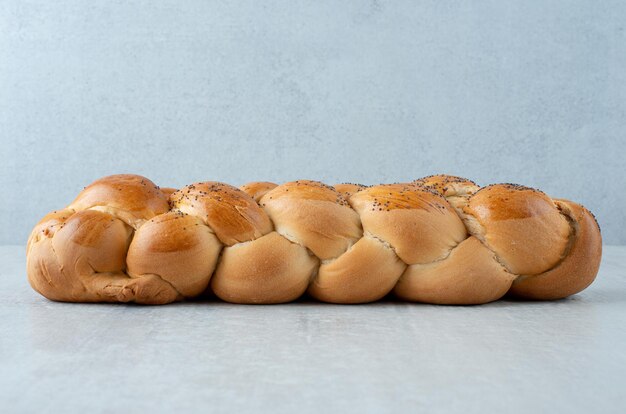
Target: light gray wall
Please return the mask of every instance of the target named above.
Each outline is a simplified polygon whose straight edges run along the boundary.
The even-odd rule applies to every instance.
[[[401,181],[439,172],[463,175],[482,183],[515,182],[538,187],[552,195],[580,201],[597,214],[607,244],[626,243],[626,185],[624,159],[626,148],[626,1],[291,1],[0,1],[0,178],[5,197],[0,206],[0,243],[25,243],[30,228],[46,212],[66,205],[82,187],[100,176],[123,172],[143,173],[161,185],[178,186],[197,180],[222,180],[236,185],[253,180],[285,181],[299,178],[370,183]]]

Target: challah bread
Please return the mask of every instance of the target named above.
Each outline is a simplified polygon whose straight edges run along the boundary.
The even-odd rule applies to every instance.
[[[195,183],[180,189],[161,189],[148,179],[137,175],[116,175],[103,178],[86,187],[67,208],[49,213],[34,227],[27,245],[27,275],[32,288],[49,299],[72,302],[129,302],[163,304],[197,297],[208,290],[225,301],[237,303],[285,303],[307,294],[317,300],[335,303],[365,303],[377,300],[391,293],[402,300],[438,304],[482,304],[508,295],[537,300],[559,299],[583,290],[594,280],[600,264],[602,243],[599,227],[589,210],[568,200],[552,199],[538,190],[508,183],[480,187],[468,179],[443,175],[425,177],[409,183],[375,185],[342,184],[330,186],[314,181],[301,180],[278,185],[267,182],[253,182],[238,188],[218,182]]]

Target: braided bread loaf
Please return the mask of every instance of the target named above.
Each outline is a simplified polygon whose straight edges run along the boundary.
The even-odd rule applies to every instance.
[[[67,208],[47,214],[34,228],[27,245],[27,273],[32,288],[51,300],[75,302],[129,302],[163,304],[212,292],[225,301],[239,303],[281,303],[295,300],[306,292],[320,301],[339,303],[363,303],[377,300],[392,292],[402,300],[440,304],[480,304],[496,300],[508,293],[523,298],[542,300],[562,298],[585,289],[595,278],[601,258],[601,238],[599,228],[591,213],[577,203],[551,198],[539,191],[518,185],[500,184],[480,188],[470,180],[444,175],[426,177],[410,183],[370,186],[342,184],[333,187],[314,181],[297,181],[279,185],[259,181],[238,188],[218,182],[195,183],[178,190],[160,188],[146,178],[134,175],[116,175],[103,178],[86,187]]]

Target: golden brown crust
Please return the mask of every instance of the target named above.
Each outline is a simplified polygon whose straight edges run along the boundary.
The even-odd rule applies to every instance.
[[[407,184],[395,184],[370,187],[351,196],[350,203],[359,214],[365,232],[389,243],[394,249],[397,255],[407,264],[427,263],[444,257],[459,243],[466,237],[466,230],[462,222],[445,198],[436,193],[418,186]]]
[[[507,272],[495,259],[493,254],[476,237],[469,237],[452,250],[449,256],[442,260],[423,265],[417,265],[409,266],[394,289],[394,293],[403,300],[438,304],[456,304],[463,305],[487,303],[499,299],[508,291],[515,276]]]
[[[304,248],[292,243],[274,231],[254,241],[225,248],[220,263],[211,283],[213,291],[222,300],[235,303],[265,304],[291,302],[301,296],[307,288],[310,278],[318,263],[317,259],[310,256]]]
[[[61,266],[66,269],[77,268],[82,266],[95,272],[111,272],[120,271],[125,268],[126,253],[131,239],[131,229],[122,221],[99,211],[86,210],[77,212],[66,220],[63,227],[57,232],[52,240],[52,245],[60,261]]]
[[[71,292],[74,285],[79,283],[78,279],[63,272],[57,256],[52,249],[52,237],[43,237],[29,245],[27,253],[27,270],[28,280],[32,288],[42,295],[51,300],[61,301],[65,300],[69,301],[72,297]],[[77,301],[82,301],[80,297],[76,297]]]
[[[189,185],[176,192],[170,197],[172,209],[201,218],[215,233],[221,242],[229,246],[239,242],[244,242],[258,238],[272,231],[272,225],[268,217],[254,200],[249,195],[233,186],[217,182],[203,182]]]
[[[30,248],[31,243],[36,242],[45,237],[48,238],[52,238],[56,232],[58,230],[63,227],[65,222],[75,211],[68,209],[63,209],[56,211],[50,212],[39,221],[32,230],[27,243],[27,252]]]
[[[349,184],[332,187],[315,181],[301,180],[277,186],[266,182],[249,183],[240,189],[216,182],[196,183],[178,190],[160,189],[143,177],[131,175],[108,176],[87,187],[69,207],[47,214],[33,229],[27,244],[27,276],[33,288],[49,299],[74,302],[131,302],[157,304],[198,297],[213,290],[220,299],[238,303],[280,303],[296,299],[307,290],[313,298],[334,303],[362,303],[377,300],[392,291],[403,300],[442,304],[477,304],[496,300],[505,293],[529,299],[558,299],[581,291],[593,281],[599,268],[602,247],[600,231],[591,213],[574,202],[552,199],[537,190],[510,184],[492,185],[481,189],[468,179],[443,175],[426,177],[411,183],[367,187]]]
[[[340,183],[342,184],[337,184],[333,186],[335,190],[342,194],[345,199],[349,200],[352,195],[357,192],[367,188],[367,186],[361,184],[349,183]]]
[[[510,272],[520,275],[534,275],[545,271],[557,264],[565,252],[570,236],[570,227],[567,221],[550,198],[542,192],[523,186],[507,184],[499,184],[483,188],[470,198],[466,213],[476,219],[482,229],[474,229],[473,234],[486,243],[496,254]]]
[[[570,219],[574,230],[573,239],[568,253],[559,264],[544,273],[534,276],[517,278],[510,291],[512,295],[524,298],[538,300],[549,300],[560,299],[579,292],[583,290],[593,282],[600,266],[602,250],[602,242],[600,230],[594,217],[587,209],[580,205],[567,200],[555,200],[557,204]]]
[[[215,269],[222,245],[212,231],[199,218],[172,211],[155,217],[147,222],[137,231],[129,248],[127,258],[128,274],[133,277],[153,274],[168,282],[182,295],[186,297],[194,297],[204,292]]]
[[[421,178],[413,181],[414,184],[426,187],[431,189],[446,197],[471,195],[478,191],[480,187],[474,182],[468,179],[461,177],[442,174],[443,175],[433,175]]]
[[[334,303],[365,303],[375,301],[383,297],[391,291],[404,270],[407,266],[395,254],[392,250],[382,242],[374,238],[366,236],[362,238],[344,254],[337,259],[320,266],[317,277],[313,281],[308,290],[311,296],[322,301]]]
[[[304,200],[328,201],[346,207],[348,203],[342,195],[336,190],[333,187],[317,181],[305,180],[296,180],[298,181],[288,182],[276,187],[266,194],[261,200],[261,204],[270,202],[270,200],[277,200],[282,198]]]
[[[432,190],[409,183],[407,184],[384,184],[368,187],[355,194],[351,198],[350,203],[355,209],[357,205],[360,210],[383,211],[389,211],[399,209],[422,209],[427,211],[431,211],[435,209],[443,210],[450,209],[450,206],[444,198]]]
[[[467,225],[468,217],[465,212],[469,202],[470,197],[481,188],[472,181],[461,177],[446,175],[433,175],[413,181],[413,184],[421,186],[436,192],[445,197],[450,204],[456,211],[459,216]]]
[[[122,174],[104,177],[87,186],[76,198],[68,208],[74,210],[97,209],[108,212],[135,228],[139,227],[146,220],[165,212],[169,209],[166,195],[151,180],[138,175]]]
[[[78,211],[67,219],[62,227],[57,230],[53,237],[44,237],[30,244],[27,257],[27,271],[30,284],[37,291],[51,300],[74,302],[122,302],[133,301],[146,304],[164,304],[182,298],[172,286],[155,277],[147,278],[131,279],[124,273],[126,253],[130,239],[131,229],[122,221],[106,213],[92,210]]]
[[[258,203],[262,197],[268,192],[278,186],[277,184],[270,182],[250,182],[238,188],[243,191],[249,195]]]
[[[273,189],[262,198],[260,204],[274,223],[277,232],[294,242],[301,244],[309,249],[319,258],[323,260],[334,258],[342,254],[361,237],[362,233],[358,215],[351,209],[344,197],[332,187],[316,182],[303,180],[284,184]]]

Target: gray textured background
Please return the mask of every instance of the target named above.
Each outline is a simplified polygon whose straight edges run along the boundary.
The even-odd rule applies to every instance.
[[[0,243],[24,244],[31,227],[45,212],[66,205],[82,187],[99,176],[122,172],[140,172],[162,185],[179,186],[196,180],[222,180],[236,185],[253,180],[285,181],[300,178],[368,183],[402,181],[441,171],[466,176],[482,184],[507,181],[540,187],[552,195],[578,200],[597,213],[607,244],[626,244],[626,179],[623,159],[626,149],[626,1],[432,1],[428,2],[170,1],[0,1],[0,182],[6,198],[0,205]]]

